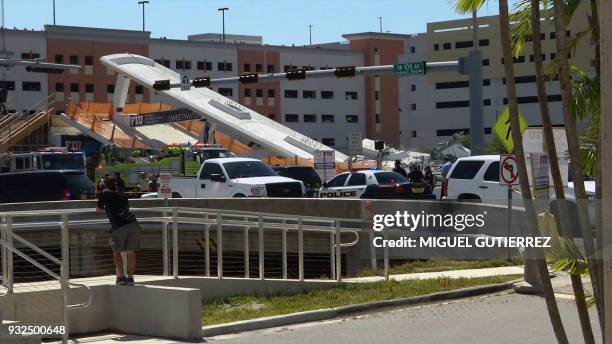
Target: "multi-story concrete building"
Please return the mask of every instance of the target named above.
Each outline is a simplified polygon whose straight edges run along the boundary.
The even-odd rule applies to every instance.
[[[67,102],[111,102],[115,79],[98,60],[105,54],[127,52],[149,56],[159,63],[189,77],[208,76],[214,79],[235,76],[245,72],[268,73],[282,72],[291,68],[322,69],[346,65],[362,66],[424,61],[455,61],[472,49],[472,19],[428,23],[426,34],[400,34],[369,32],[342,35],[347,41],[299,47],[263,45],[261,36],[226,35],[226,43],[220,42],[219,34],[192,35],[186,40],[151,38],[149,32],[58,26],[45,26],[45,31],[7,30],[3,32],[4,56],[27,58],[46,57],[49,62],[83,64],[82,70],[49,75],[25,72],[24,67],[16,67],[2,72],[3,83],[9,91],[9,108],[24,112],[49,95],[55,94],[49,105],[58,111],[65,111]],[[470,111],[468,77],[452,71],[442,72],[428,71],[426,75],[400,77],[385,75],[341,79],[323,78],[214,86],[214,90],[315,139],[342,151],[346,150],[348,133],[361,130],[365,137],[384,140],[389,144],[415,150],[428,149],[458,132],[468,132]],[[501,48],[496,42],[499,36],[498,16],[479,17],[478,47],[483,53],[483,97],[485,134],[491,139],[492,126],[507,102]],[[527,42],[525,49],[515,60],[516,78],[520,109],[532,127],[541,124],[536,91],[531,42]],[[585,36],[571,55],[570,62],[589,72],[593,72],[592,61],[594,52]],[[545,63],[556,59],[554,24],[545,20],[542,24]],[[553,124],[563,124],[558,81],[547,82]],[[169,101],[137,85],[131,85],[128,102]],[[586,16],[577,14],[569,26],[567,35],[573,38],[587,27]],[[589,12],[585,5],[580,11]]]

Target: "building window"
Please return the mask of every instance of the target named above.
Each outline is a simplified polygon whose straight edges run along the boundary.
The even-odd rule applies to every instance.
[[[298,98],[298,91],[296,90],[285,90],[285,98]]]
[[[28,82],[24,81],[23,83],[22,81],[22,90],[25,91],[41,91],[41,83],[39,82]]]
[[[345,115],[346,123],[358,123],[359,121],[358,115]]]
[[[59,54],[56,54],[54,59],[55,63],[64,63],[63,55]]]
[[[79,92],[79,84],[77,83],[71,83],[70,86],[70,92]]]
[[[380,122],[380,114],[375,114],[375,123],[379,124]]]
[[[223,71],[227,72],[232,71],[233,68],[232,63],[226,62],[218,62],[218,71]]]
[[[316,91],[312,90],[303,90],[303,98],[306,99],[316,99]]]
[[[555,39],[556,37],[556,32],[550,32],[550,39]]]
[[[439,51],[439,44],[434,44],[434,51]]]
[[[233,89],[231,88],[219,88],[219,94],[220,94],[226,97],[232,97],[233,95]]]
[[[334,92],[332,91],[321,91],[321,99],[333,99],[334,97]]]
[[[89,66],[93,65],[93,57],[91,56],[85,56],[84,59],[84,64],[87,65],[91,65]]]
[[[417,136],[417,131],[413,130],[412,132],[411,130],[411,137],[416,138]]]
[[[436,83],[435,86],[436,89],[443,89],[462,88],[469,87],[469,81],[453,81],[451,82],[444,82]]]
[[[36,59],[40,58],[40,54],[39,53],[35,53],[29,52],[27,53],[22,53],[21,56],[22,59]]]
[[[411,84],[410,89],[412,92],[416,91],[416,85],[415,84]]]
[[[247,88],[245,88],[244,91],[244,97],[251,97],[251,89]]]
[[[275,114],[268,114],[268,118],[273,120],[277,120],[274,118],[276,118]]]
[[[483,86],[490,86],[491,82],[491,80],[489,79],[483,79]]]
[[[356,100],[358,99],[358,95],[357,92],[352,91],[348,91],[346,92],[345,93],[345,99],[350,100]]]
[[[212,70],[212,62],[204,61],[198,61],[197,64],[197,69],[200,70]]]
[[[275,69],[273,64],[268,64],[267,67],[267,72],[270,73],[275,73]]]
[[[161,64],[165,67],[168,68],[170,68],[170,60],[168,60],[162,59],[160,63]]]
[[[256,97],[258,98],[262,98],[263,96],[263,89],[256,89]]]
[[[321,122],[324,123],[334,123],[335,121],[335,116],[330,114],[325,114],[321,115]]]
[[[69,58],[69,63],[72,64],[79,64],[79,59],[77,55],[70,55]]]
[[[262,64],[256,64],[255,67],[255,72],[260,73],[262,72]]]
[[[379,91],[375,91],[375,100],[377,100],[377,102],[380,98],[380,93]]]
[[[94,93],[94,84],[87,83],[89,84],[85,84],[85,92],[88,93]]]
[[[482,66],[489,66],[490,64],[490,60],[488,59],[483,59],[482,62]]]
[[[298,67],[291,65],[284,65],[284,72],[286,72],[291,69],[295,69]]]
[[[275,90],[273,89],[268,89],[267,94],[268,94],[268,98],[274,98],[275,96]]]
[[[416,103],[412,103],[411,106],[411,110],[416,110]]]
[[[333,138],[322,138],[321,143],[327,146],[335,146],[335,139]]]
[[[186,70],[190,70],[191,68],[191,61],[183,60],[177,60],[175,64],[176,65],[176,69]]]
[[[115,85],[113,84],[107,84],[107,93],[114,93]]]
[[[443,45],[443,49],[446,50],[450,50],[452,47],[451,43],[444,43]]]
[[[139,95],[143,94],[143,86],[141,85],[135,85],[135,89],[134,90],[135,94],[139,94]]]
[[[468,128],[464,128],[462,129],[445,129],[437,130],[436,132],[436,136],[452,136],[458,133],[464,132],[462,133],[467,134],[469,134],[469,130]]]
[[[483,105],[486,106],[490,106],[491,104],[491,99],[484,99],[483,101]]]
[[[536,82],[536,76],[534,75],[531,75],[527,76],[523,76],[515,77],[515,83],[532,83]]]
[[[513,57],[513,62],[516,63],[524,63],[525,61],[525,56],[523,55],[519,55],[521,56],[517,56]]]
[[[480,39],[479,42],[479,46],[489,46],[489,39]]]
[[[285,114],[285,122],[299,122],[299,115],[297,114]]]
[[[314,114],[304,114],[304,120],[303,118],[304,123],[316,123],[316,117],[318,117]]]
[[[556,53],[551,53],[550,55],[550,59],[553,60],[557,59],[556,58]]]
[[[414,46],[411,46],[410,49],[410,53],[415,53],[416,51],[416,50]]]
[[[454,101],[436,102],[436,108],[439,109],[450,108],[454,108],[469,107],[469,103],[468,99],[463,101]]]
[[[64,83],[61,82],[57,82],[55,86],[55,91],[58,92],[64,92]]]
[[[2,80],[4,81],[0,81],[0,87],[3,88],[8,91],[14,91],[15,89],[15,83],[14,81],[10,81]]]
[[[245,73],[246,72],[250,72],[250,64],[246,63],[245,63],[243,67]]]
[[[458,41],[460,42],[455,42],[455,48],[457,49],[464,48],[468,48],[473,46],[473,41]]]

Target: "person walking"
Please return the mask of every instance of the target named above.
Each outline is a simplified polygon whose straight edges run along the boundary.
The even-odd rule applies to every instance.
[[[392,171],[400,174],[405,177],[407,177],[407,174],[405,170],[401,165],[401,161],[400,160],[396,160],[395,162],[395,166]]]
[[[445,157],[444,160],[444,165],[443,163],[441,170],[443,180],[444,179],[446,179],[448,173],[453,165],[450,158],[449,157]]]
[[[116,270],[116,285],[134,285],[134,275],[136,267],[136,253],[140,247],[139,239],[140,229],[139,224],[134,214],[130,211],[128,199],[126,195],[117,191],[115,183],[106,186],[100,195],[97,204],[97,210],[105,212],[111,225],[111,234],[109,239],[109,243],[113,251],[113,259]],[[123,266],[122,252],[127,252],[127,276],[125,273]]]

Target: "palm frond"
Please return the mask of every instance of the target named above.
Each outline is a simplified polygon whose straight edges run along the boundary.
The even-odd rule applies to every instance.
[[[471,13],[472,12],[479,9],[483,6],[486,1],[487,0],[455,0],[450,3],[454,3],[455,11],[461,14]]]

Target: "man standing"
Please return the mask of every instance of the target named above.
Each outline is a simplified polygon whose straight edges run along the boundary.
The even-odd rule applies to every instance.
[[[405,177],[407,177],[407,174],[405,170],[401,165],[401,161],[400,160],[396,160],[395,162],[395,166],[393,170],[393,172],[399,173],[400,174]]]
[[[442,178],[445,179],[453,164],[450,159],[449,157],[445,157],[444,162],[445,162],[442,167],[441,170]]]
[[[116,285],[134,285],[134,275],[136,264],[136,252],[139,248],[139,225],[136,218],[129,208],[129,204],[127,196],[116,191],[116,184],[107,185],[99,197],[97,204],[97,211],[105,211],[111,225],[111,235],[109,243],[113,251],[113,258],[116,269],[117,278]],[[127,278],[124,272],[121,252],[127,252]]]

